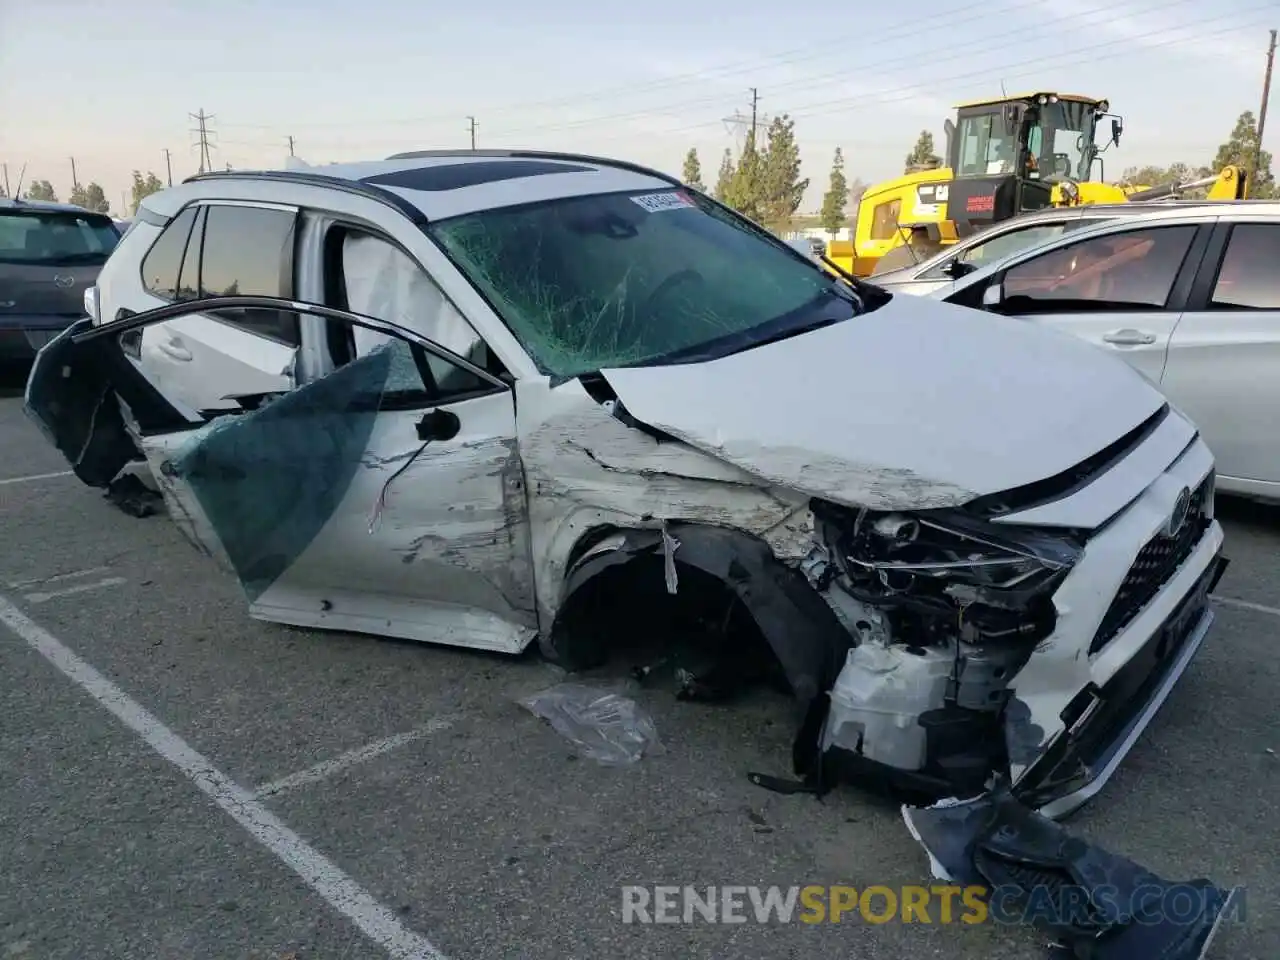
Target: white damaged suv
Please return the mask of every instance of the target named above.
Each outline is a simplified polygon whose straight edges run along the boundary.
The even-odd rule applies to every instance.
[[[92,314],[41,351],[27,388],[27,409],[87,484],[108,486],[131,459],[146,457],[174,520],[195,544],[236,573],[257,619],[518,653],[537,637],[546,653],[575,666],[603,659],[625,592],[737,611],[746,626],[716,645],[720,665],[747,660],[753,635],[807,712],[794,760],[804,778],[879,782],[912,797],[966,796],[1003,777],[1026,802],[1055,817],[1076,807],[1105,782],[1200,648],[1213,618],[1206,597],[1223,570],[1212,457],[1193,426],[1126,363],[1068,335],[839,278],[731,211],[656,171],[600,158],[516,151],[407,154],[384,161],[279,172],[208,174],[147,198],[86,302]],[[592,619],[570,615],[596,589]]]

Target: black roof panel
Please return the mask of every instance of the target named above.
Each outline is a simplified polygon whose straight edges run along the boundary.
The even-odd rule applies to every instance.
[[[562,173],[594,172],[593,167],[537,160],[493,160],[465,163],[429,165],[362,178],[362,182],[367,184],[433,192],[451,190],[504,180]]]

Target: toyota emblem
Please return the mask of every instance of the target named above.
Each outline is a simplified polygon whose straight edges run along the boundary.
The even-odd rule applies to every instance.
[[[75,285],[75,278],[72,276],[54,275],[53,281],[56,286],[62,289],[68,289]]]
[[[1178,495],[1164,535],[1170,538],[1176,537],[1184,527],[1189,516],[1191,503],[1191,491],[1185,486]]]

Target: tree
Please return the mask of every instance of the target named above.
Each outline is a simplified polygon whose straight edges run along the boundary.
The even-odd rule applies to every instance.
[[[749,133],[739,161],[733,169],[725,190],[725,203],[739,213],[758,223],[762,221],[761,198],[762,158],[756,147],[754,135]]]
[[[706,189],[702,181],[702,176],[700,163],[696,148],[691,148],[686,155],[683,166],[682,179],[685,184],[704,193]]]
[[[95,182],[90,182],[84,190],[85,198],[82,204],[88,210],[100,213],[109,213],[110,205],[101,186]]]
[[[1238,118],[1228,140],[1220,146],[1211,166],[1211,172],[1216,174],[1228,165],[1238,165],[1252,172],[1252,181],[1249,186],[1249,197],[1254,198],[1269,198],[1276,195],[1276,180],[1271,168],[1272,154],[1268,151],[1262,151],[1258,157],[1258,169],[1253,171],[1254,156],[1258,145],[1257,124],[1253,111],[1245,111]]]
[[[714,194],[715,199],[723,203],[728,203],[727,198],[735,173],[735,168],[730,149],[726,148],[723,155],[717,178]]]
[[[905,172],[909,173],[918,168],[933,168],[942,165],[942,158],[935,154],[934,139],[932,133],[926,130],[922,130],[912,150],[905,159]]]
[[[1163,167],[1151,165],[1139,168],[1135,167],[1126,169],[1122,176],[1121,182],[1126,185],[1150,187],[1162,186],[1167,184],[1182,183],[1208,175],[1207,168],[1193,168],[1184,162],[1176,162],[1167,167]]]
[[[87,197],[85,187],[78,183],[73,185],[71,193],[67,201],[73,205],[83,207],[87,207]]]
[[[800,178],[801,160],[794,133],[794,122],[786,113],[772,119],[767,132],[766,148],[760,160],[757,198],[758,220],[776,234],[788,229],[810,183],[809,178]]]
[[[132,176],[132,198],[130,213],[136,214],[139,205],[144,198],[164,189],[164,183],[152,172],[148,171],[145,178],[138,170],[134,170]]]
[[[845,206],[848,199],[848,185],[844,173],[844,161],[841,148],[837,146],[834,155],[828,190],[824,196],[821,214],[822,226],[827,232],[834,235],[846,224]]]
[[[58,198],[52,184],[47,180],[33,180],[26,192],[26,199],[56,202]]]

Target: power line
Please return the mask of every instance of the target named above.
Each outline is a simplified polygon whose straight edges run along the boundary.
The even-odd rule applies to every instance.
[[[820,59],[830,55],[816,51],[849,44],[866,42],[866,34],[863,28],[855,32],[831,38],[819,44],[800,47],[695,71],[671,75],[663,79],[646,83],[621,85],[591,94],[515,103],[493,108],[494,115],[520,113],[539,108],[574,105],[662,89],[687,86],[690,81],[714,79],[757,72],[766,64],[783,65]],[[1039,10],[1043,5],[1035,0],[1007,4],[993,10],[992,3],[974,3],[955,9],[952,14],[979,11],[969,17],[948,17],[948,28],[1006,14],[1013,10]],[[417,124],[449,121],[447,114],[399,118],[394,120],[326,121],[302,125],[312,127],[350,127],[358,125]],[[919,23],[910,21],[899,28],[877,32],[877,43],[897,38],[916,39],[919,35]],[[266,129],[276,129],[272,124],[223,124],[228,127]],[[1192,0],[1176,0],[1162,5],[1162,10]],[[1042,32],[1042,26],[1035,26],[1036,33]]]
[[[804,77],[770,86],[775,90],[829,85],[896,64],[942,63],[959,60],[971,61],[973,52],[950,42],[933,48],[916,49],[909,54],[871,62],[863,61],[856,66]],[[671,110],[723,102],[721,94],[681,100],[668,104],[547,126],[519,127],[503,132],[504,136],[535,132],[577,129],[608,121],[654,116]],[[1035,24],[997,33],[984,38],[985,44],[1028,35],[1040,39],[1057,24],[1069,26],[1092,14],[1109,15],[1109,7],[1101,6],[1056,17],[1038,18]],[[1150,3],[1126,12],[1133,17],[1148,13],[1165,15],[1170,9],[1200,0],[1174,0],[1164,3]],[[538,102],[496,110],[501,114],[543,105],[589,102],[611,94],[600,93],[583,97]],[[330,124],[349,127],[361,124],[391,125],[428,122],[444,118],[417,117],[378,121],[374,120]],[[666,86],[687,87],[689,79],[706,79],[717,75],[715,69],[679,76],[679,83],[662,81],[646,86],[650,89]],[[720,74],[758,72],[770,58],[754,59],[732,69],[720,68]],[[975,8],[985,11],[968,18],[948,18],[948,31],[966,22],[993,16],[991,6],[978,4]],[[918,35],[918,24],[903,24],[900,34],[913,39]],[[813,60],[829,56],[812,52],[829,43],[808,48],[808,54],[792,60]],[[881,46],[898,34],[891,30],[877,32],[877,45]],[[647,89],[645,84],[617,89],[617,94],[626,95]],[[1128,43],[1148,35],[1144,34],[1098,45],[1102,47]],[[1189,24],[1183,24],[1160,32],[1186,28]],[[1227,17],[1217,17],[1205,22],[1219,22]],[[1254,9],[1275,9],[1271,4]],[[828,42],[847,42],[851,37]],[[774,58],[785,63],[785,55]],[[1234,11],[1237,17],[1246,11]],[[864,33],[856,39],[866,40]]]
[[[539,132],[554,132],[578,129],[609,121],[636,119],[661,115],[675,108],[691,107],[721,101],[720,97],[701,97],[666,105],[661,109],[641,110],[596,117],[584,120],[503,131],[505,136]],[[1274,9],[1274,2],[1267,2],[1256,7],[1234,12],[1232,16],[1218,16],[1164,28],[1066,52],[1071,53],[1119,47],[1168,33],[1229,20],[1234,26],[1219,33],[1234,32],[1242,27],[1237,18],[1244,13]],[[954,60],[972,61],[972,53],[968,50],[955,51],[955,44],[945,47],[953,52],[945,56],[932,56],[932,50],[922,50],[905,57],[860,65],[859,72],[866,72],[900,63],[917,63],[926,58],[931,65]],[[851,71],[847,69],[779,84],[770,89],[783,90],[794,87],[821,87],[847,81]],[[909,87],[900,87],[895,90],[917,92],[923,84],[935,85],[959,78],[979,77],[986,78],[1003,67],[990,65],[978,70],[943,78],[925,78]],[[989,41],[1003,40],[1032,30],[1039,36],[1056,21],[1049,19],[1031,28],[1023,28],[990,37]],[[1038,57],[1016,62],[1006,66],[1019,66],[1035,63],[1046,63],[1061,57]],[[1199,0],[1175,0],[1171,3],[1153,5],[1150,9],[1165,11],[1170,7]],[[877,97],[878,90],[859,95],[858,100]],[[1206,38],[1204,33],[1178,41],[1183,42]],[[1172,41],[1166,44],[1149,44],[1147,48],[1177,44]],[[1079,15],[1060,18],[1064,21],[1076,21]],[[854,98],[845,96],[840,102],[849,103]],[[719,121],[714,122],[697,126],[713,125]],[[1102,12],[1100,9],[1086,12]]]
[[[1013,73],[1001,73],[1007,79],[1043,75],[1045,65],[1068,66],[1097,61],[1097,51],[1137,39],[1149,39],[1167,31],[1157,31],[1122,40],[1064,51],[1053,57],[1036,57],[999,67],[985,67],[980,70],[938,78],[929,78],[926,82],[932,85],[945,84],[952,81],[976,78],[989,78],[994,70],[1022,66],[1030,68]],[[842,112],[855,113],[872,107],[893,105],[919,96],[919,83],[911,86],[872,91],[852,101],[849,97],[798,104],[787,112],[794,120]],[[1198,44],[1213,37],[1238,32],[1244,26],[1257,26],[1238,22],[1238,14],[1245,11],[1237,11],[1237,15],[1218,17],[1182,25],[1177,30],[1231,19],[1233,26],[1210,32],[1198,32],[1193,35],[1146,45],[1148,51],[1188,44]],[[703,121],[661,131],[662,135],[685,132],[714,126],[721,121]],[[1270,3],[1255,9],[1274,9]],[[544,128],[543,132],[552,132],[559,128]]]

